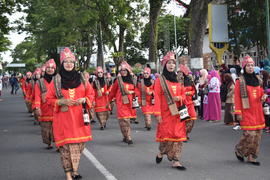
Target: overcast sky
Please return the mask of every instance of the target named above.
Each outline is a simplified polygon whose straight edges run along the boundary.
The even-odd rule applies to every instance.
[[[176,4],[175,1],[170,1],[172,2],[167,5],[166,5],[165,9],[167,10],[169,14],[172,14],[178,16],[178,17],[183,15],[185,11],[185,9]],[[10,32],[10,33],[8,36],[8,37],[12,43],[10,49],[14,49],[16,46],[18,44],[22,42],[26,36],[26,33],[19,34],[16,32]],[[12,62],[11,51],[6,51],[5,53],[1,53],[1,57],[2,56],[4,61]],[[9,16],[10,21],[12,22],[18,19],[24,15],[25,14],[21,13],[17,12],[18,13],[15,13],[11,16]],[[189,3],[190,3],[191,0],[183,0],[184,2]]]

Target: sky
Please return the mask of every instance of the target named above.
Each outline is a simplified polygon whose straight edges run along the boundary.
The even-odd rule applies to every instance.
[[[182,7],[176,4],[177,3],[173,0],[169,3],[169,4],[165,6],[165,8],[169,14],[170,14],[180,17],[178,16],[182,16],[185,12],[185,9]],[[12,50],[20,43],[25,39],[26,35],[26,33],[19,34],[15,31],[11,32],[10,33],[7,37],[8,37],[12,44],[10,47],[11,50]],[[23,16],[25,14],[18,12],[17,12],[9,16],[8,16],[10,20],[11,23]],[[7,51],[5,53],[1,53],[2,58],[3,56],[3,61],[12,62],[11,51]],[[191,0],[182,0],[186,3],[190,3]]]

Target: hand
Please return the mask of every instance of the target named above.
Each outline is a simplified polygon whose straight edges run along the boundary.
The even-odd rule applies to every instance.
[[[242,115],[237,115],[236,117],[238,121],[241,121],[242,119]]]
[[[34,112],[36,116],[40,116],[41,115],[41,111],[40,108],[36,108],[34,111]]]
[[[134,94],[134,91],[128,91],[128,94]]]
[[[80,98],[76,100],[76,105],[79,105],[86,102],[86,98]]]
[[[162,117],[160,116],[156,116],[156,119],[158,123],[161,123],[162,121]]]
[[[146,94],[151,95],[153,94],[153,92],[149,92]]]
[[[179,96],[174,96],[173,99],[175,102],[182,101],[182,98]]]
[[[264,94],[261,99],[262,102],[265,102],[268,96],[265,94]]]
[[[71,99],[62,99],[58,100],[58,105],[63,106],[72,106],[76,104],[76,101]]]

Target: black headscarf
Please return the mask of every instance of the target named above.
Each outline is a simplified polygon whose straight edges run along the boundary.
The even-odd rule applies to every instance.
[[[173,71],[174,72],[169,72],[166,67],[166,64],[163,69],[163,73],[162,73],[168,81],[173,82],[179,82],[177,80],[177,76],[175,72]]]
[[[100,88],[103,88],[105,85],[105,78],[103,77],[97,77],[96,80],[98,80],[100,84]],[[93,83],[94,90],[95,89],[97,89],[96,84],[97,83]]]
[[[184,76],[184,86],[186,87],[194,85],[193,84],[193,83],[190,77],[185,75]]]
[[[26,81],[28,84],[31,80],[31,78],[27,78]]]
[[[151,76],[148,78],[144,78],[144,82],[145,86],[150,87],[152,84],[151,78],[152,80]]]
[[[72,71],[66,71],[64,68],[63,64],[62,63],[60,70],[61,82],[61,86],[62,88],[67,90],[68,89],[72,89],[78,87],[81,83],[80,73],[79,72],[75,70],[75,66]]]
[[[55,76],[56,75],[56,71],[54,74],[50,75],[49,73],[48,75],[45,71],[44,78],[48,83],[50,83],[54,75]]]
[[[127,71],[127,76],[122,76],[122,79],[124,83],[133,84],[133,80],[131,75],[129,71]]]
[[[255,74],[255,72],[251,73],[253,74],[248,74],[245,69],[244,67],[244,73],[243,75],[245,79],[246,83],[246,85],[252,86],[255,87],[260,85],[259,81]]]

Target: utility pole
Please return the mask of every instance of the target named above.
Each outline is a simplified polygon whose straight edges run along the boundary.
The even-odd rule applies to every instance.
[[[266,26],[267,40],[267,55],[269,61],[270,59],[270,31],[269,33],[270,29],[269,14],[269,0],[266,0]]]

